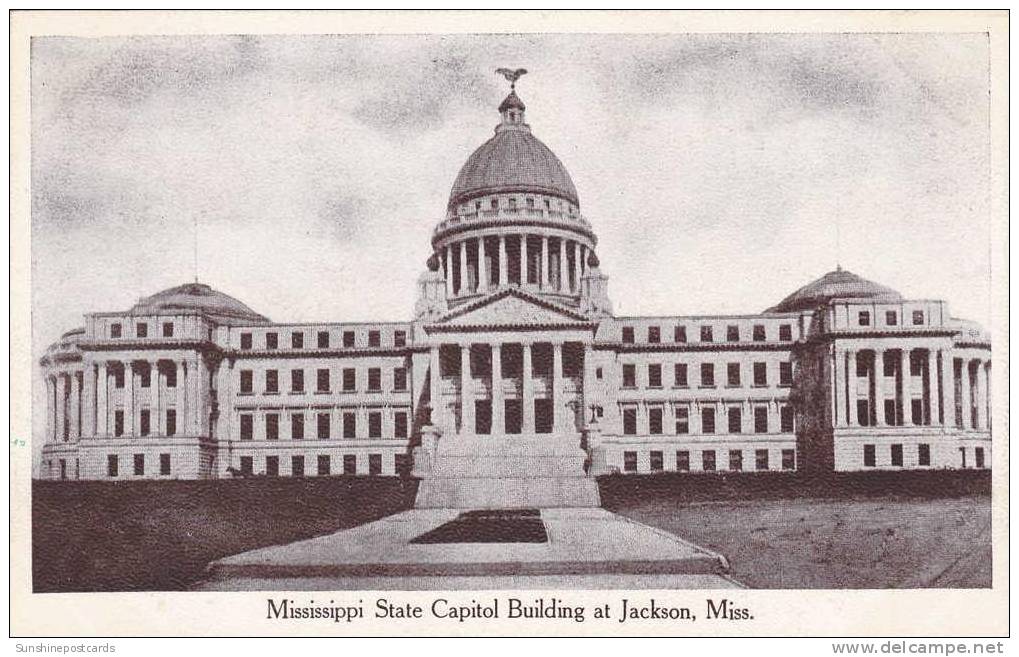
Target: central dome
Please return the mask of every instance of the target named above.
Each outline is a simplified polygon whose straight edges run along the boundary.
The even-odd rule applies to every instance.
[[[496,129],[496,134],[473,152],[461,169],[452,187],[448,207],[452,209],[459,204],[484,195],[516,192],[545,194],[561,198],[579,207],[579,200],[575,185],[563,164],[551,150],[531,133],[530,128],[523,120],[524,103],[512,92],[499,107],[504,119]]]

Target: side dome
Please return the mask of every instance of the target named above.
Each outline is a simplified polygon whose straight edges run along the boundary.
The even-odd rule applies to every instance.
[[[207,285],[198,283],[189,283],[162,291],[142,299],[128,312],[133,315],[166,314],[178,312],[198,312],[214,320],[224,324],[263,324],[270,323],[269,319],[253,310],[237,299],[214,289]]]
[[[447,207],[452,208],[473,198],[491,194],[519,192],[545,194],[561,198],[579,207],[579,199],[575,185],[563,164],[549,148],[532,134],[529,126],[523,122],[524,105],[514,91],[499,106],[504,120],[496,129],[495,135],[473,152],[462,167],[452,187]]]
[[[840,267],[802,287],[765,312],[794,312],[815,309],[828,303],[834,299],[871,299],[881,301],[901,301],[902,297],[897,291],[861,277]]]

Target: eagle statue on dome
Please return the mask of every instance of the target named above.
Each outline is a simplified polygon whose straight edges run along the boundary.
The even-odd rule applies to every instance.
[[[528,72],[526,69],[522,68],[515,69],[515,70],[507,68],[498,68],[495,72],[504,76],[506,80],[511,83],[511,90],[515,88],[515,82],[522,76]]]

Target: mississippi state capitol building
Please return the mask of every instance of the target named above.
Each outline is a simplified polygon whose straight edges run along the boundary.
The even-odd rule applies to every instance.
[[[127,310],[93,312],[48,349],[40,363],[46,385],[47,407],[41,477],[52,479],[194,479],[245,476],[416,475],[422,478],[417,504],[447,506],[597,504],[593,475],[611,473],[977,468],[990,467],[990,337],[979,325],[952,317],[944,300],[913,299],[838,267],[763,309],[746,315],[626,317],[613,314],[594,225],[583,215],[578,191],[560,160],[532,134],[522,101],[513,90],[498,107],[501,119],[493,136],[469,156],[453,184],[444,215],[436,224],[412,319],[398,323],[309,323],[272,321],[231,296],[196,282],[154,293]]]

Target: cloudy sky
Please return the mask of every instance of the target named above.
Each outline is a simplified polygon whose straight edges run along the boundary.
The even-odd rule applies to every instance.
[[[987,41],[984,35],[863,35],[467,36],[35,38],[32,47],[33,352],[80,323],[82,312],[127,309],[140,297],[194,278],[194,224],[198,224],[198,277],[280,322],[410,318],[415,282],[429,253],[430,229],[442,218],[451,183],[470,152],[491,136],[507,83],[492,71],[501,65],[530,69],[518,85],[533,131],[562,159],[578,187],[582,209],[600,238],[599,252],[618,314],[745,313],[759,311],[840,263],[844,267],[914,297],[945,298],[954,314],[987,323],[989,317],[988,92]]]

